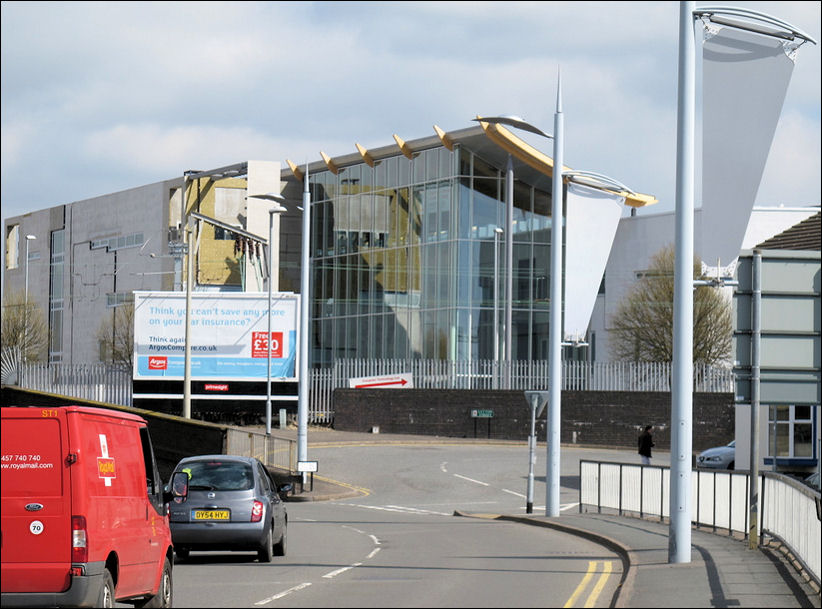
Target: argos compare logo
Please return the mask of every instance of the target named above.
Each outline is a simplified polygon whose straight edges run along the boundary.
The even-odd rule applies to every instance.
[[[148,360],[148,366],[149,370],[167,370],[168,366],[167,357],[150,356]]]

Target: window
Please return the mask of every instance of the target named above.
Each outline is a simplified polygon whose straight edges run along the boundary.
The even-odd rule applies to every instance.
[[[7,227],[6,242],[6,269],[15,269],[19,267],[19,242],[20,226],[16,224]]]
[[[132,234],[123,236],[98,239],[92,241],[90,247],[92,250],[97,249],[106,248],[110,251],[129,248],[140,247],[145,243],[143,233],[134,233]]]
[[[49,363],[62,362],[63,332],[64,293],[63,279],[65,252],[65,231],[61,229],[52,232],[51,239],[49,313],[49,330],[50,334],[49,357]]]
[[[231,231],[219,226],[214,226],[214,240],[234,240],[236,234]]]
[[[768,435],[768,456],[773,457],[775,451],[777,458],[804,459],[814,459],[813,444],[814,440],[813,427],[813,412],[814,406],[806,405],[773,405],[768,407],[769,416]]]
[[[157,465],[154,459],[154,455],[148,429],[145,427],[140,427],[140,434],[144,463],[144,472],[146,483],[147,494],[151,503],[158,514],[163,514],[162,487],[162,482]]]

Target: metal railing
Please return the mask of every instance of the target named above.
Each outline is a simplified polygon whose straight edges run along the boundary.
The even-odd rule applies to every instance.
[[[494,390],[509,386],[513,390],[549,390],[549,368],[547,360],[528,360],[505,362],[491,360],[451,361],[423,359],[391,360],[344,359],[336,361],[332,367],[311,370],[308,421],[313,424],[333,424],[333,390],[348,387],[350,378],[412,373],[415,389],[455,389]],[[127,406],[132,406],[132,372],[103,364],[89,365],[43,364],[20,363],[14,367],[17,383],[20,387]],[[564,361],[562,389],[574,391],[671,391],[671,363],[616,362],[586,362]],[[726,368],[697,364],[694,368],[694,392],[733,392],[733,370]]]
[[[127,406],[132,406],[132,371],[105,364],[45,364],[23,363],[18,366],[18,387],[59,394],[76,398]]]
[[[226,435],[225,454],[255,457],[259,459],[267,466],[291,473],[297,472],[297,445],[296,440],[267,435],[263,432],[258,432],[235,428],[228,428]]]
[[[759,476],[760,520],[758,529],[761,534],[775,537],[785,544],[819,585],[821,557],[819,540],[822,533],[822,523],[820,519],[820,493],[787,476],[763,471]],[[580,511],[606,510],[665,519],[670,518],[669,493],[670,472],[668,467],[581,460],[580,465]],[[692,480],[692,520],[695,524],[733,533],[748,534],[750,473],[741,471],[709,470],[694,470]]]

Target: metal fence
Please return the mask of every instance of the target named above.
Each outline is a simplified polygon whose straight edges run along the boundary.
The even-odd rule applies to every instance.
[[[236,428],[227,428],[225,450],[226,454],[255,457],[261,460],[265,465],[292,473],[297,471],[297,459],[296,440],[266,435],[264,432],[257,432]]]
[[[820,493],[789,477],[771,472],[762,472],[759,477],[760,521],[758,529],[762,534],[777,538],[789,548],[819,585],[820,577],[822,523],[820,519]],[[607,510],[666,519],[670,517],[669,494],[670,471],[668,467],[582,460],[580,464],[580,511]],[[692,478],[692,521],[696,524],[731,533],[748,534],[750,472],[694,470]]]
[[[334,417],[332,398],[334,389],[348,387],[351,378],[404,374],[412,374],[415,389],[476,389],[549,390],[549,368],[547,360],[501,362],[492,360],[452,361],[420,359],[390,360],[345,359],[336,361],[332,367],[312,370],[309,391],[309,422],[313,424],[332,424]],[[127,406],[132,406],[131,371],[106,365],[24,364],[15,365],[15,377],[20,387]],[[671,388],[672,368],[670,363],[588,362],[564,361],[563,367],[562,389],[578,391],[648,391],[669,392]],[[693,369],[694,392],[733,392],[733,377],[732,369],[698,364]]]
[[[87,365],[43,364],[22,363],[18,368],[18,387],[58,394],[86,400],[90,400],[126,406],[132,406],[132,371],[119,367],[102,364]]]

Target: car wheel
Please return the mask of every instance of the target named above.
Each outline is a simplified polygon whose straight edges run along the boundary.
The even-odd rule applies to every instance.
[[[264,539],[263,543],[258,550],[258,560],[262,563],[271,562],[273,559],[273,549],[272,526],[268,530],[267,534]]]
[[[281,537],[278,543],[274,545],[273,552],[275,556],[285,556],[287,547],[287,524],[285,521],[283,524]]]
[[[173,598],[172,575],[171,566],[167,558],[164,565],[160,583],[157,594],[143,601],[133,604],[137,608],[168,608],[172,607]]]
[[[103,585],[100,591],[97,603],[95,605],[96,607],[109,608],[114,608],[115,588],[112,576],[108,569],[104,569]]]
[[[730,462],[728,466],[728,470],[734,470],[735,468],[735,464],[732,460],[732,462]]]
[[[190,554],[190,549],[183,547],[175,547],[175,554],[179,560],[185,560],[189,558]]]

